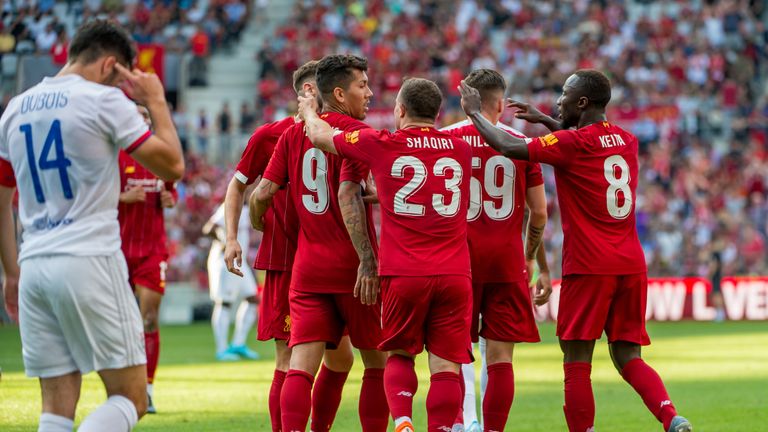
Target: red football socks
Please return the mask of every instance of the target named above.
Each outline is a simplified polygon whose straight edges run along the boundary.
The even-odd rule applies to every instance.
[[[155,374],[159,359],[159,346],[160,344],[159,329],[152,332],[144,332],[145,344],[145,348],[147,360],[146,369],[147,367],[147,382],[152,384],[154,380]]]
[[[454,419],[454,424],[464,424],[464,409],[463,402],[465,398],[466,394],[466,385],[461,367],[460,366],[459,373],[460,385],[461,393],[461,397],[462,403],[460,404],[458,412],[455,421]]]
[[[484,430],[487,432],[502,432],[504,430],[514,398],[514,375],[511,363],[495,363],[487,367],[488,375],[488,382],[485,396],[483,400],[483,416]]]
[[[342,397],[343,388],[348,376],[348,372],[337,372],[328,368],[323,364],[315,382],[312,394],[312,409],[311,430],[314,432],[325,432],[329,431],[337,413]]]
[[[441,372],[432,374],[430,388],[427,396],[426,403],[429,432],[441,432],[447,430],[451,430],[455,419],[462,403],[461,394],[460,378],[459,374],[451,372]]]
[[[641,397],[647,407],[656,418],[662,423],[665,430],[668,429],[673,418],[677,415],[676,410],[670,399],[663,383],[661,379],[654,369],[649,366],[640,358],[635,358],[627,363],[622,370],[622,376],[634,389]]]
[[[311,399],[312,385],[314,381],[314,377],[307,372],[292,369],[287,372],[281,393],[280,406],[283,432],[305,432],[311,409]]]
[[[565,377],[564,382],[565,404],[564,409],[568,426],[570,432],[586,432],[594,426],[595,408],[594,397],[592,391],[591,380],[590,376],[591,372],[591,364],[584,362],[572,362],[570,363],[564,363],[564,369]]]
[[[388,424],[389,409],[383,383],[384,369],[367,368],[364,372],[359,402],[359,416],[363,432],[386,432]]]
[[[272,427],[272,432],[281,432],[281,423],[280,398],[281,392],[286,376],[286,372],[278,370],[275,370],[269,396],[269,409]]]
[[[413,359],[398,355],[392,355],[388,358],[384,373],[384,386],[389,409],[394,420],[403,417],[412,418],[412,405],[413,399],[418,387],[418,379],[415,372]]]

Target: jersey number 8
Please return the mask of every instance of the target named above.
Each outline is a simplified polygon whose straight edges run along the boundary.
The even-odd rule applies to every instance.
[[[609,184],[606,194],[606,200],[607,210],[611,217],[620,220],[626,219],[630,215],[633,205],[633,196],[629,185],[630,179],[629,167],[625,159],[619,155],[614,155],[605,159],[604,164],[604,175]],[[619,207],[619,191],[623,196],[623,204]],[[620,175],[616,177],[616,168],[620,169]]]

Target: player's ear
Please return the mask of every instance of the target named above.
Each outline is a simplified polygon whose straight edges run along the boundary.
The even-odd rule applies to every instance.
[[[316,87],[310,83],[309,82],[305,82],[302,86],[302,90],[305,96],[309,95],[316,96]]]
[[[504,99],[503,97],[499,99],[498,99],[496,103],[496,109],[499,114],[503,113],[505,107],[504,103]]]
[[[345,92],[342,88],[338,87],[337,87],[333,89],[333,94],[336,100],[340,103],[344,103],[345,99]]]
[[[580,96],[577,102],[577,106],[578,108],[583,110],[586,109],[589,104],[589,100],[588,97],[584,96]]]
[[[115,65],[117,62],[116,56],[110,55],[104,58],[101,65],[101,72],[103,76],[109,76],[116,72]]]

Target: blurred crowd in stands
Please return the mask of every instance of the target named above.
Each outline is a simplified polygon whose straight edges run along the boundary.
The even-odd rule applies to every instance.
[[[768,44],[766,2],[742,0],[704,1],[543,1],[525,0],[482,1],[470,0],[437,1],[344,1],[300,0],[293,16],[258,55],[263,64],[259,111],[267,117],[295,100],[289,81],[290,72],[304,61],[340,51],[366,55],[374,98],[371,122],[387,119],[377,126],[391,127],[391,108],[403,76],[425,76],[440,82],[446,97],[441,124],[449,124],[462,118],[456,86],[469,70],[485,67],[500,70],[508,81],[510,97],[532,103],[551,114],[565,78],[578,68],[597,68],[608,73],[614,86],[609,119],[632,130],[641,139],[641,181],[636,201],[640,234],[652,276],[710,275],[713,253],[721,254],[724,275],[768,274],[765,240],[768,228],[768,90],[766,83]],[[547,230],[547,246],[558,270],[562,239],[551,171],[546,171],[552,219]],[[520,122],[507,113],[507,122],[531,135],[545,132]]]
[[[290,83],[291,72],[304,62],[331,53],[352,53],[367,56],[374,99],[369,119],[374,126],[392,128],[391,109],[402,79],[407,76],[429,77],[441,84],[446,98],[440,123],[446,125],[462,119],[456,85],[470,70],[485,67],[500,70],[508,80],[510,97],[531,103],[550,114],[565,78],[578,68],[595,68],[608,72],[614,87],[609,120],[631,129],[640,139],[641,180],[636,201],[639,231],[652,276],[711,276],[713,255],[718,255],[723,275],[767,274],[768,195],[768,38],[766,2],[757,0],[641,0],[629,1],[587,0],[553,1],[521,0],[297,0],[293,15],[255,55],[261,66],[255,109],[228,107],[226,113],[186,112],[179,106],[173,116],[184,141],[198,143],[188,151],[188,174],[179,186],[181,204],[169,214],[169,236],[174,254],[170,279],[195,280],[203,272],[208,243],[199,230],[223,197],[235,158],[253,126],[277,119],[295,111],[295,96]],[[94,15],[114,17],[129,26],[137,40],[164,43],[168,49],[190,50],[200,58],[235,44],[248,14],[260,12],[247,1],[234,0],[188,1],[88,1],[67,3],[81,19]],[[66,35],[50,35],[58,30],[50,1],[43,0],[18,15],[4,11],[0,51],[4,53],[12,36],[16,46],[31,40],[44,51],[66,42]],[[545,236],[553,270],[559,275],[562,238],[552,172],[545,168],[551,219]],[[230,146],[212,156],[205,144],[211,134],[233,134]],[[532,136],[545,131],[517,121],[508,112],[506,122]]]

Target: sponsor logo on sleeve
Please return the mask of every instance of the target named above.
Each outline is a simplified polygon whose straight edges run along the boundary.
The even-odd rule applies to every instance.
[[[349,132],[345,133],[345,141],[350,144],[356,144],[359,140],[359,130],[355,130],[357,131]]]
[[[548,147],[554,145],[559,141],[557,137],[553,134],[548,134],[541,138],[542,146],[543,147]]]

